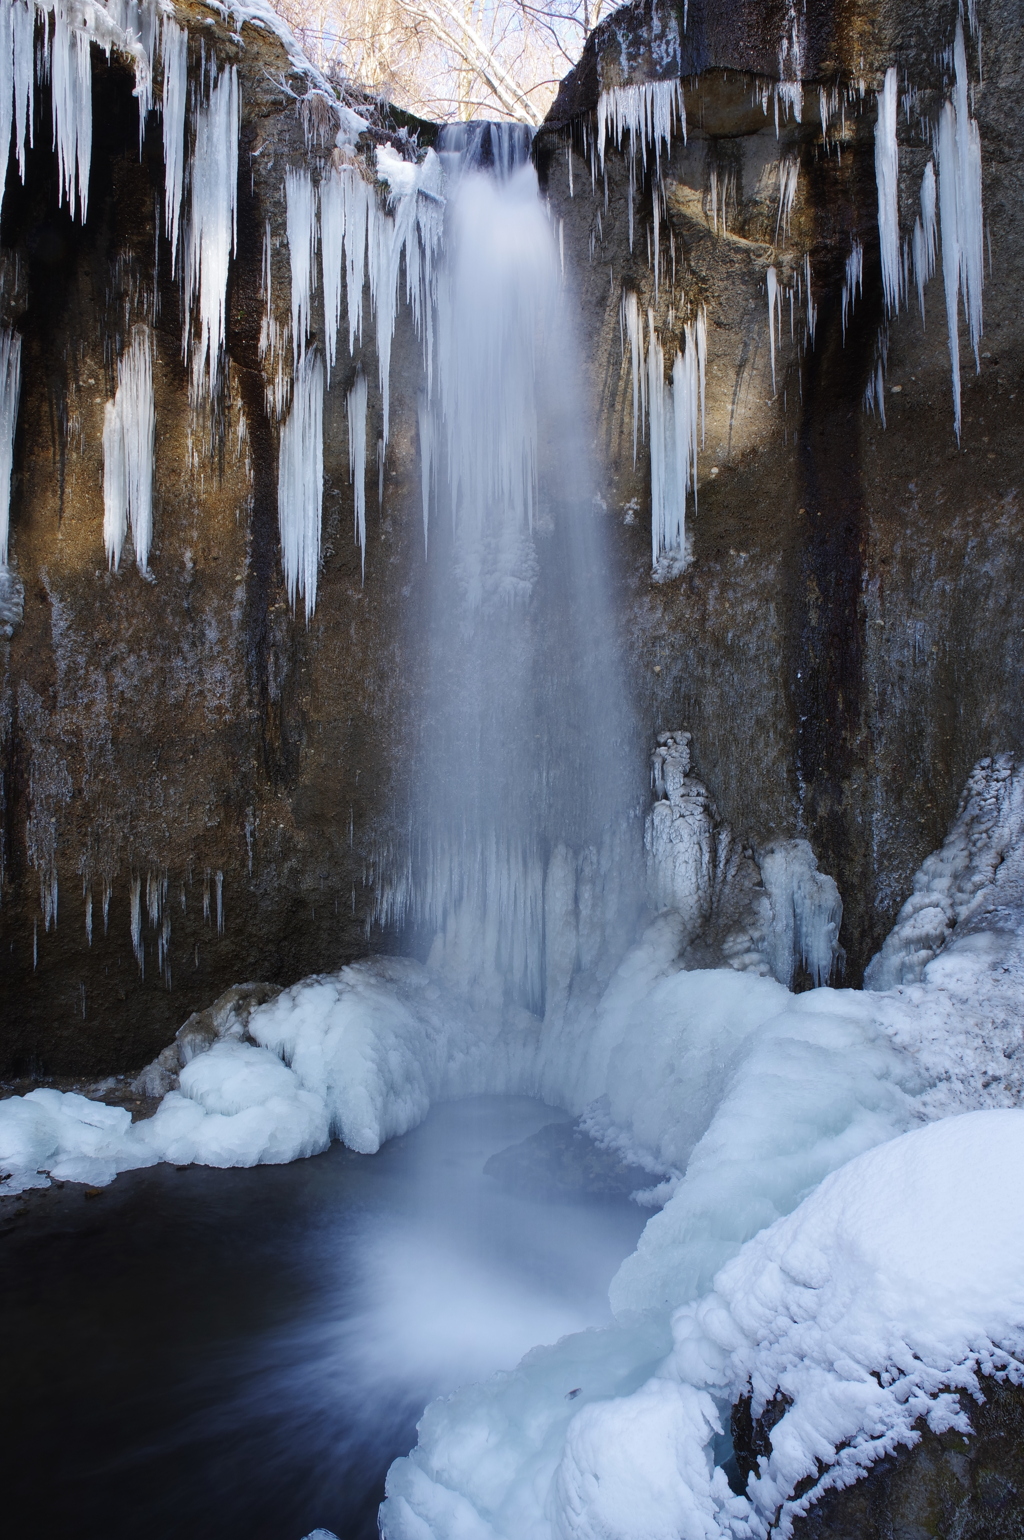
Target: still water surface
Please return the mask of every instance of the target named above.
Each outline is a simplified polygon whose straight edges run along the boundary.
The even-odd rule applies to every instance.
[[[625,1200],[537,1200],[505,1192],[481,1170],[488,1157],[563,1115],[526,1099],[477,1098],[437,1108],[421,1127],[368,1158],[335,1146],[314,1160],[244,1171],[167,1167],[127,1174],[92,1199],[77,1185],[42,1195],[0,1235],[4,1504],[9,1534],[98,1540],[298,1540],[320,1525],[346,1540],[373,1540],[386,1467],[415,1443],[415,1424],[427,1400],[513,1364],[532,1346],[609,1319],[606,1289],[620,1261],[633,1249],[647,1216]]]

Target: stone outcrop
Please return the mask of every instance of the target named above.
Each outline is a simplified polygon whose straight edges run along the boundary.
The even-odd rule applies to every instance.
[[[963,1397],[974,1432],[969,1436],[953,1431],[935,1435],[922,1421],[918,1441],[877,1462],[855,1486],[826,1492],[793,1526],[793,1540],[952,1540],[1016,1540],[1024,1528],[1024,1390],[1014,1383],[985,1380],[983,1403]],[[761,1419],[751,1419],[748,1401],[734,1407],[732,1422],[738,1487],[756,1467],[757,1457],[767,1451],[771,1427],[783,1408],[774,1402]]]

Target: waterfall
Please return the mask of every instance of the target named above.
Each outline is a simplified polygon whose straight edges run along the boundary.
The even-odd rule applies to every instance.
[[[585,388],[554,231],[539,192],[528,131],[516,125],[472,124],[444,130],[439,147],[447,174],[445,253],[437,279],[435,347],[420,422],[427,555],[426,684],[412,807],[411,919],[434,937],[430,960],[482,1003],[525,1006],[539,1016],[565,997],[574,974],[610,957],[626,930],[636,885],[630,839],[639,843],[639,820],[630,821],[631,737],[614,638],[602,506],[596,494]]]

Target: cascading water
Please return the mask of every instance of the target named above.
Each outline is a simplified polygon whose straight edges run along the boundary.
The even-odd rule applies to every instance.
[[[446,253],[438,277],[435,349],[420,421],[427,573],[427,682],[413,803],[409,903],[410,917],[435,936],[430,961],[484,1006],[521,1005],[540,1016],[564,1002],[573,976],[622,950],[637,903],[639,822],[628,815],[638,799],[631,768],[637,758],[621,683],[582,374],[555,237],[530,156],[530,132],[519,125],[471,124],[444,130],[438,147],[447,171]]]

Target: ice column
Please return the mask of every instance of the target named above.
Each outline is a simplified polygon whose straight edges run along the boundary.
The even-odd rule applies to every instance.
[[[898,312],[902,287],[902,274],[898,206],[898,176],[899,162],[897,138],[897,69],[891,66],[886,74],[883,90],[877,95],[878,115],[875,131],[875,165],[878,206],[878,225],[883,287],[887,311],[891,314]]]
[[[197,335],[192,358],[192,387],[194,400],[215,391],[218,381],[225,330],[225,303],[230,260],[235,248],[239,117],[240,101],[236,69],[232,65],[218,75],[211,63],[211,82],[207,101],[195,112],[195,141],[190,170],[190,205],[185,231],[185,267],[187,311],[197,298]],[[191,319],[186,319],[186,327],[191,330]]]
[[[0,569],[6,568],[8,562],[10,497],[14,446],[20,390],[21,338],[19,334],[3,328],[0,332]]]
[[[324,365],[319,353],[313,350],[304,354],[296,366],[291,409],[281,431],[279,460],[278,505],[283,567],[289,600],[295,606],[299,595],[303,596],[307,623],[315,608],[321,533],[323,462]]]
[[[958,21],[954,49],[955,81],[953,100],[944,106],[938,128],[938,196],[941,227],[943,276],[952,370],[955,432],[960,437],[961,411],[958,304],[961,294],[976,366],[980,366],[979,345],[982,328],[983,247],[982,176],[980,129],[969,113],[967,67],[962,24]]]
[[[118,384],[114,399],[106,404],[103,434],[104,464],[104,538],[110,567],[118,569],[127,529],[131,526],[137,564],[141,572],[147,569],[153,529],[153,467],[155,444],[155,416],[152,367],[152,341],[148,326],[138,325],[118,366]]]

